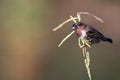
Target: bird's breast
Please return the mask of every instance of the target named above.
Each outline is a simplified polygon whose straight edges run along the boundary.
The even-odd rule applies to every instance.
[[[88,37],[87,36],[86,30],[81,27],[78,27],[75,31],[78,37],[84,38]]]

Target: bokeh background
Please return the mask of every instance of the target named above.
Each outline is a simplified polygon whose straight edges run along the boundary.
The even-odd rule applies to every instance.
[[[0,0],[0,80],[88,80],[87,72],[85,68],[81,50],[77,44],[77,37],[74,35],[68,40],[59,48],[57,46],[62,39],[69,33],[71,32],[71,28],[72,22],[67,24],[62,28],[56,32],[52,32],[52,29],[58,25],[65,20],[69,18],[69,15],[77,16],[76,15],[77,12],[84,11],[89,12],[103,19],[105,23],[103,25],[94,19],[88,16],[82,16],[82,20],[86,23],[93,26],[107,36],[113,39],[113,44],[103,42],[99,44],[93,45],[91,49],[89,49],[90,53],[91,61],[91,72],[93,80],[120,80],[120,24],[120,0]]]

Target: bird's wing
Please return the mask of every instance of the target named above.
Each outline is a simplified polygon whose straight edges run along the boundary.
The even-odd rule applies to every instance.
[[[105,38],[105,36],[100,32],[96,29],[90,26],[88,26],[88,28],[87,33],[88,37],[92,38],[101,39],[101,40]]]

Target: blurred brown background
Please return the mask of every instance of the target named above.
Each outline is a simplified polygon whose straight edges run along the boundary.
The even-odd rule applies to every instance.
[[[88,16],[82,16],[82,20],[86,23],[93,26],[107,36],[113,39],[113,44],[106,43],[102,43],[94,45],[90,50],[91,56],[90,54],[91,60],[91,72],[93,80],[120,80],[120,43],[120,6],[120,0],[0,0],[0,80],[88,80],[87,73],[85,68],[81,51],[77,44],[77,37],[73,36],[68,40],[59,48],[57,46],[60,41],[71,31],[71,23],[67,24],[62,28],[56,32],[52,32],[52,29],[65,20],[71,15],[76,16],[76,12],[84,11],[89,12],[103,19],[105,23],[103,25],[94,19]]]

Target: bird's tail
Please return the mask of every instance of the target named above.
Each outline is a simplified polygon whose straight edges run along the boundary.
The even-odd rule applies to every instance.
[[[106,38],[105,41],[107,41],[111,43],[113,43],[112,39],[108,38]]]

